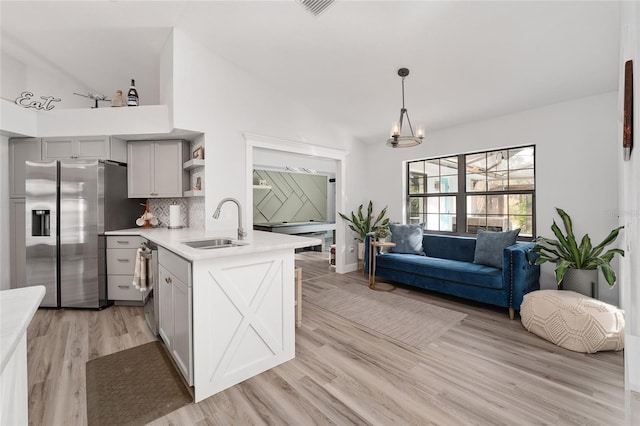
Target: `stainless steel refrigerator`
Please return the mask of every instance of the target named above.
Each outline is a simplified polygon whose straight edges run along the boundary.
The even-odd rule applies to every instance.
[[[105,250],[105,231],[134,227],[136,217],[140,214],[140,199],[127,199],[127,165],[108,161],[60,160],[61,161],[26,162],[26,196],[25,201],[26,221],[26,286],[45,285],[46,293],[40,307],[101,308],[107,305]]]

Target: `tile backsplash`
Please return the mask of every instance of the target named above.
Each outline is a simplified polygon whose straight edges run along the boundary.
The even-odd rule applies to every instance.
[[[187,199],[188,201],[188,223],[190,228],[205,229],[205,197],[192,197]]]
[[[181,209],[181,225],[185,227],[189,225],[188,208],[187,198],[158,198],[154,199],[149,199],[149,209],[159,221],[158,227],[169,227],[170,207],[171,205],[176,204],[180,205]]]
[[[205,202],[204,197],[192,197],[190,198],[163,198],[149,199],[149,207],[151,212],[155,215],[159,222],[157,227],[169,227],[170,206],[174,204],[180,205],[181,209],[181,225],[185,227],[205,229]]]

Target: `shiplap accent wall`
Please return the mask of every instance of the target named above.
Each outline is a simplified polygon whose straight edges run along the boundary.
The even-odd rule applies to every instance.
[[[254,200],[253,211],[254,223],[288,222],[327,221],[327,176],[320,175],[272,171],[255,169],[253,173],[254,184],[258,184],[263,179],[271,189],[254,189]]]

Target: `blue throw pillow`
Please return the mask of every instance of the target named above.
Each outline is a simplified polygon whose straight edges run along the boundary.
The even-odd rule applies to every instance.
[[[514,244],[520,231],[520,228],[514,230],[501,232],[486,231],[479,229],[477,233],[475,252],[474,263],[498,268],[502,270],[502,258],[504,248]]]
[[[394,224],[390,224],[391,242],[397,245],[389,250],[394,253],[425,255],[422,244],[423,242],[423,227],[419,224],[412,225]]]

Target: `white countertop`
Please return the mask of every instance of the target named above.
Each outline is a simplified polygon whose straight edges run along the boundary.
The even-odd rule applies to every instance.
[[[235,232],[223,231],[207,231],[203,229],[185,228],[180,229],[154,228],[147,229],[139,228],[130,228],[121,230],[104,232],[106,236],[129,235],[138,235],[151,241],[165,248],[190,261],[248,254],[283,249],[292,249],[301,248],[323,244],[322,239],[259,231],[249,231],[248,236],[238,242],[245,245],[205,250],[192,248],[182,243],[189,241],[211,238],[228,238],[236,241]]]
[[[10,359],[27,328],[45,294],[45,286],[33,286],[29,287],[0,291],[0,375],[3,372],[5,367]]]

